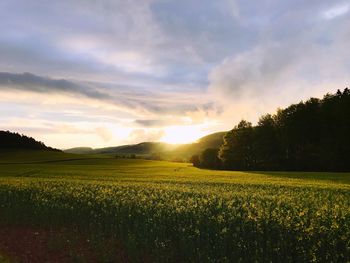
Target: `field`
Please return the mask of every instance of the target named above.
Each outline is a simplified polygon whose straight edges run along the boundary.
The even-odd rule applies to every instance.
[[[30,231],[44,240],[48,255],[52,257],[64,249],[68,253],[61,262],[116,262],[120,261],[141,262],[350,262],[350,173],[234,172],[197,169],[186,163],[120,159],[99,155],[94,156],[57,153],[28,152],[23,153],[0,153],[0,230],[23,229],[22,233]],[[20,255],[18,250],[6,249],[12,244],[0,244],[0,260],[5,258],[33,260],[34,255]],[[34,261],[44,260],[43,254]]]

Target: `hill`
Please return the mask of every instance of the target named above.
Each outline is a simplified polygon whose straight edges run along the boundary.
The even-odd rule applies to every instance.
[[[71,148],[64,151],[68,153],[85,154],[113,154],[128,155],[133,154],[146,157],[150,157],[156,154],[160,156],[161,158],[169,160],[170,159],[183,159],[187,160],[194,154],[198,154],[208,148],[218,148],[222,145],[223,141],[223,137],[226,132],[218,132],[206,136],[199,139],[197,142],[189,144],[176,145],[159,142],[145,142],[137,144],[119,146],[93,149],[88,147],[83,147]]]
[[[143,142],[138,144],[124,145],[112,147],[97,148],[95,149],[88,147],[79,147],[63,150],[68,153],[85,154],[123,154],[127,155],[128,154],[147,155],[161,152],[170,151],[176,148],[177,146],[170,144],[159,142]]]
[[[157,153],[166,151],[170,151],[174,149],[176,146],[170,144],[159,142],[145,142],[141,143],[132,145],[124,145],[115,147],[111,147],[96,149],[92,151],[92,153],[113,154],[133,154],[144,155]]]
[[[72,148],[64,150],[64,152],[68,153],[81,154],[88,154],[92,152],[93,150],[93,148],[89,147],[74,147],[76,148]]]
[[[15,133],[8,131],[0,131],[0,149],[3,150],[38,150],[57,151],[61,151],[47,146],[42,142],[35,140],[34,138],[19,134],[20,133]]]
[[[211,148],[218,149],[223,143],[223,138],[226,133],[227,132],[218,132],[206,136],[201,138],[196,142],[195,143],[179,145],[177,148],[170,152],[165,153],[165,158],[168,159],[176,159],[180,158],[181,159],[188,160],[192,155],[199,154],[205,150],[209,148]]]

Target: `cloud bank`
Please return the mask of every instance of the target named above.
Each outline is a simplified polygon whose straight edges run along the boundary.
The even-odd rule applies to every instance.
[[[2,129],[12,129],[35,136],[53,146],[58,147],[78,146],[94,142],[95,147],[129,142],[131,138],[135,140],[148,139],[160,140],[168,136],[169,127],[184,127],[183,134],[190,125],[200,125],[200,132],[211,132],[230,129],[241,117],[255,122],[259,115],[312,96],[318,96],[349,86],[350,58],[350,7],[347,0],[316,0],[258,1],[224,0],[212,1],[208,0],[174,1],[153,0],[137,1],[112,0],[94,1],[57,1],[53,3],[42,1],[5,0],[0,2],[0,102],[0,121]],[[25,119],[30,125],[26,128],[22,123]],[[59,139],[65,133],[66,140]]]

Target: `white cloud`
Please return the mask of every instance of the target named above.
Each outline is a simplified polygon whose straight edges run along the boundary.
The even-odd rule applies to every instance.
[[[325,19],[330,20],[338,17],[344,15],[349,12],[350,8],[350,4],[349,3],[345,3],[343,4],[337,5],[323,12],[322,15]]]
[[[278,107],[282,107],[313,97],[321,96],[328,92],[334,92],[338,89],[342,89],[349,85],[349,74],[350,66],[348,62],[350,58],[350,51],[344,44],[347,38],[347,27],[338,27],[337,38],[325,46],[311,40],[319,35],[315,34],[306,35],[302,34],[276,43],[268,41],[251,50],[233,57],[227,58],[220,64],[213,68],[209,76],[209,93],[224,105],[223,119],[230,119],[236,122],[243,118],[255,122],[259,116],[265,113],[273,113]]]

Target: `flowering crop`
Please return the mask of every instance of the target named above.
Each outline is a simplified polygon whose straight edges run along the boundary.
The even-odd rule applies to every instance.
[[[350,260],[350,186],[346,181],[349,174],[340,174],[342,180],[332,181],[332,174],[324,180],[325,174],[272,174],[246,173],[200,170],[184,164],[133,160],[109,160],[93,165],[87,163],[57,164],[26,165],[3,169],[0,179],[0,212],[3,221],[44,226],[73,226],[102,237],[113,237],[121,240],[131,254],[135,255],[135,259],[146,252],[154,261],[165,262],[302,262],[346,262]],[[24,173],[35,169],[35,173]],[[14,170],[18,171],[18,175],[14,176]]]

